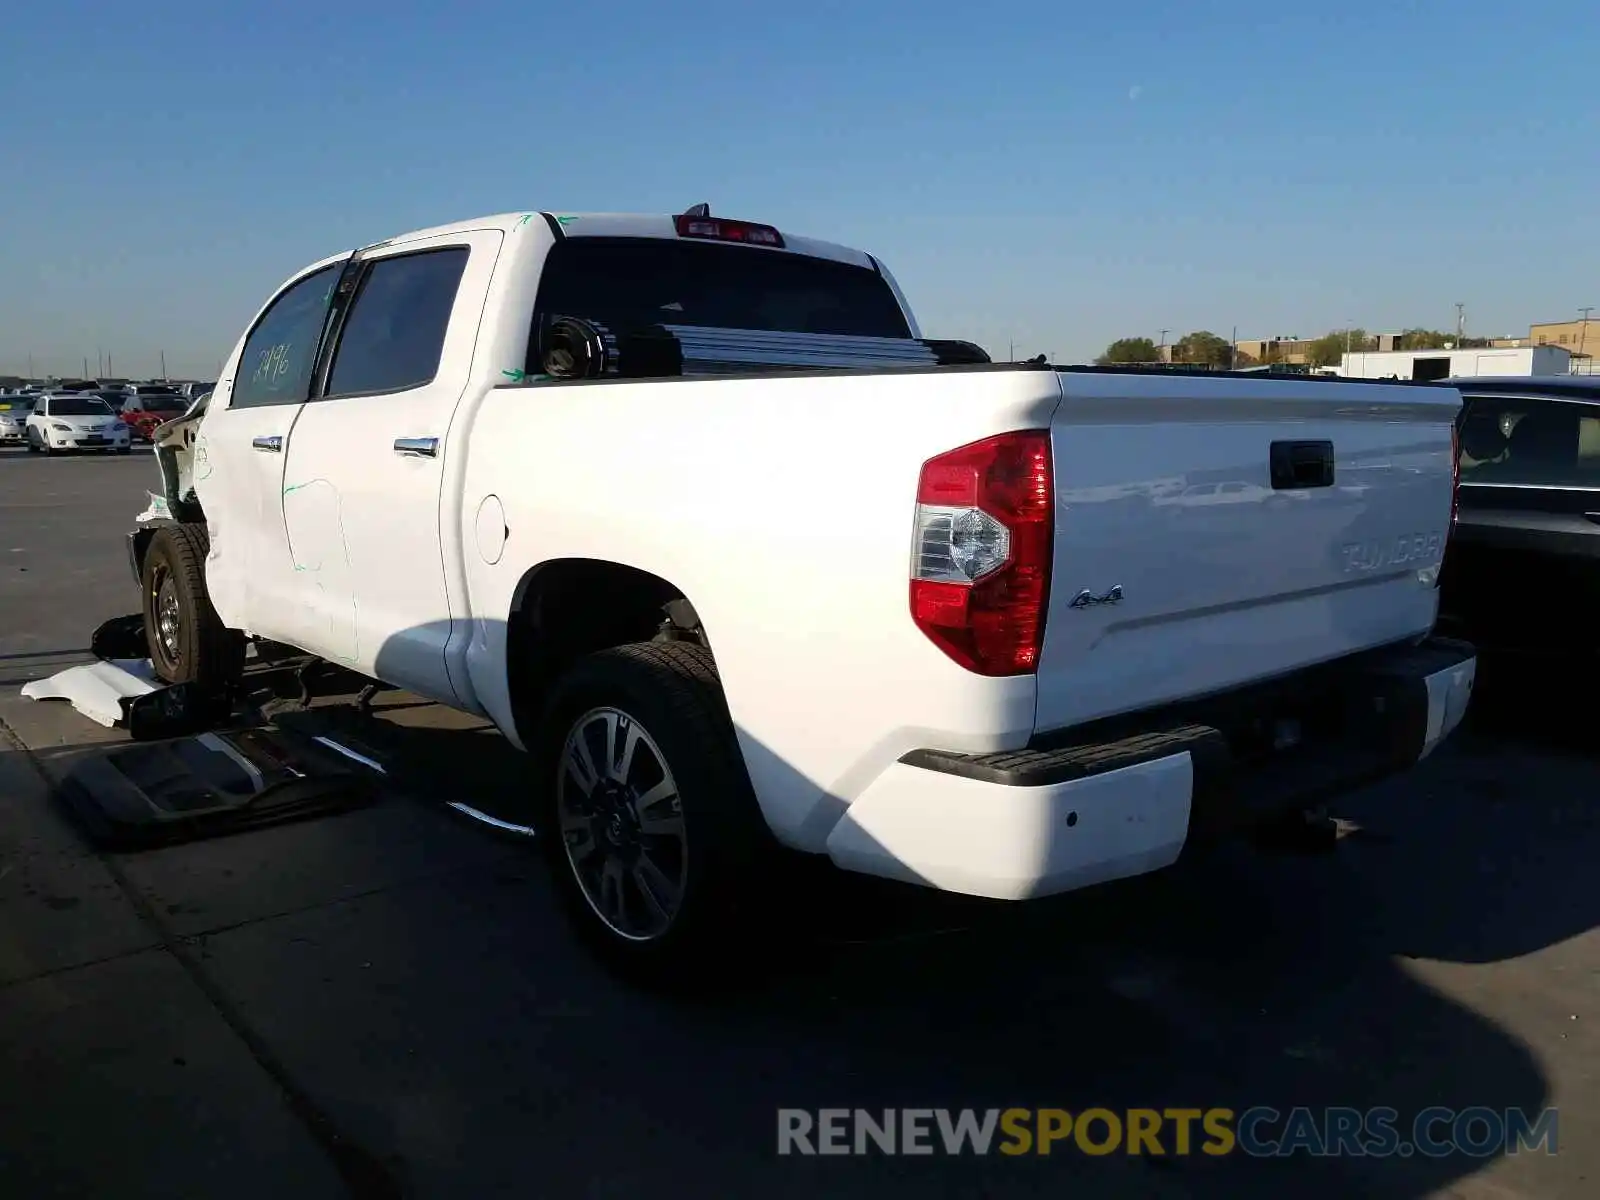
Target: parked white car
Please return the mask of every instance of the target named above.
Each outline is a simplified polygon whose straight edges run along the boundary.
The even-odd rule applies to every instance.
[[[88,450],[126,454],[130,452],[130,430],[107,402],[98,396],[72,393],[46,393],[39,398],[26,423],[26,437],[29,451],[47,453]]]
[[[232,349],[210,400],[158,432],[164,494],[130,542],[154,667],[164,679],[223,685],[239,675],[248,636],[288,645],[490,720],[534,758],[528,790],[559,885],[579,926],[615,957],[657,967],[700,952],[736,957],[762,912],[782,849],[825,857],[844,869],[980,896],[1019,900],[1162,869],[1191,843],[1410,766],[1458,724],[1473,684],[1472,648],[1433,640],[1440,563],[1454,520],[1454,389],[991,363],[971,346],[925,341],[891,274],[871,254],[700,211],[675,217],[526,212],[406,234],[311,264],[279,288]],[[1217,478],[1300,500],[1226,505],[1198,524],[1159,496]],[[1336,492],[1348,474],[1368,488],[1355,505]]]

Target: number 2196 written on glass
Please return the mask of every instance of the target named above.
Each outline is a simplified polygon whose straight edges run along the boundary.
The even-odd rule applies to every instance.
[[[260,353],[257,367],[252,376],[252,383],[268,387],[275,387],[287,376],[290,370],[291,346],[287,343],[280,343],[268,349],[264,350]]]

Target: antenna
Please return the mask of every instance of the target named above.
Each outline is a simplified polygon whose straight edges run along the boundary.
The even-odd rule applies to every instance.
[[[710,208],[708,203],[702,203],[694,206],[685,211],[682,215],[686,217],[697,218],[706,218],[710,216]]]

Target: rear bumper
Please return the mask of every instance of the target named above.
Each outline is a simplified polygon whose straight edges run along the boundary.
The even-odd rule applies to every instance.
[[[1461,722],[1473,689],[1477,655],[1471,646],[1439,639],[1319,669],[1219,700],[1201,709],[1146,717],[1140,729],[1124,727],[1111,737],[1083,733],[1072,743],[975,756],[923,750],[904,755],[862,793],[832,832],[826,845],[831,860],[844,869],[980,896],[1012,900],[1047,895],[1158,870],[1173,863],[1188,843],[1247,828],[1404,770],[1426,756]],[[1293,746],[1271,750],[1293,730],[1299,735]]]

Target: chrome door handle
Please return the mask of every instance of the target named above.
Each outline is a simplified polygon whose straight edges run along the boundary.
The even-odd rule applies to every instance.
[[[437,454],[438,446],[438,438],[396,438],[393,444],[393,449],[396,454],[406,456],[434,458]]]
[[[281,453],[282,449],[282,436],[260,436],[253,438],[252,445],[255,450],[264,452]]]

